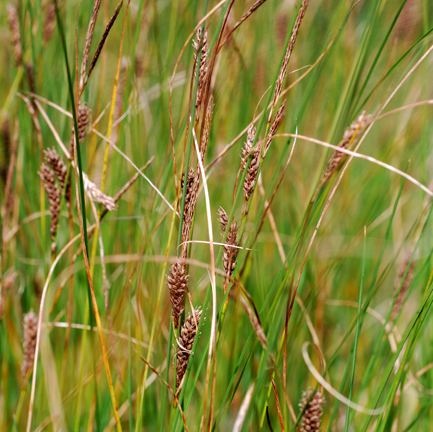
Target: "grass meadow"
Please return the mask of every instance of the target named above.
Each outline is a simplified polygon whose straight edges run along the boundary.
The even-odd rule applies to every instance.
[[[0,197],[1,211],[0,314],[0,431],[316,431],[429,431],[433,422],[433,205],[433,3],[429,0],[2,0],[0,6]]]

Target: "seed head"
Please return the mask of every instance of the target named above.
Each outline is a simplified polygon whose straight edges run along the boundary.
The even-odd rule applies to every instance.
[[[192,349],[197,332],[200,319],[201,315],[201,309],[196,309],[185,321],[180,333],[179,342],[179,346],[177,352],[176,375],[176,386],[178,389],[180,385],[187,369]]]

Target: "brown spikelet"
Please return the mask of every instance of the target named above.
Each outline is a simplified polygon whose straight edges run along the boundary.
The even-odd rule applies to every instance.
[[[85,139],[87,135],[91,117],[91,111],[89,107],[87,105],[83,104],[79,104],[77,112],[78,133],[80,142],[84,140]]]
[[[238,245],[237,237],[238,229],[237,225],[235,221],[233,221],[228,230],[228,231],[224,247],[223,260],[223,264],[226,276],[225,279],[224,289],[227,289],[228,282],[234,271],[236,265],[236,261],[239,250],[237,247]]]
[[[302,416],[300,423],[297,429],[298,432],[320,432],[321,419],[323,412],[323,405],[325,401],[321,391],[316,391],[314,394],[311,390],[304,392],[300,405]]]
[[[365,129],[371,122],[371,116],[363,112],[359,116],[344,133],[343,138],[339,144],[339,147],[345,149],[353,147],[356,142],[359,138],[362,133]],[[343,153],[336,150],[331,157],[329,161],[326,169],[322,179],[322,184],[326,183],[337,169],[338,169],[344,159],[346,155]]]
[[[44,159],[47,164],[53,171],[62,189],[65,187],[65,184],[67,172],[67,168],[64,162],[54,148],[49,148],[44,150]]]
[[[179,319],[184,310],[185,296],[188,289],[188,277],[185,264],[178,261],[172,265],[169,271],[167,279],[169,294],[170,301],[172,306],[172,314],[174,326],[177,329],[179,325]]]
[[[284,116],[285,110],[285,103],[284,101],[278,110],[272,123],[269,129],[265,142],[264,153],[263,153],[265,156],[269,149],[271,143],[281,123]]]
[[[218,210],[218,213],[221,230],[223,232],[225,232],[228,224],[228,216],[225,210],[221,205]]]
[[[77,115],[78,136],[80,143],[86,138],[88,131],[90,123],[91,112],[90,108],[86,105],[82,103],[78,105],[76,116]],[[70,150],[71,158],[74,159],[75,157],[75,143],[76,139],[75,135],[74,126],[72,128],[72,132],[70,146]]]
[[[48,43],[51,38],[53,34],[55,28],[56,22],[55,7],[53,3],[51,2],[47,2],[45,6],[45,12],[43,32],[43,39],[44,43]]]
[[[7,4],[7,14],[8,22],[10,30],[11,38],[11,43],[13,48],[16,65],[21,65],[23,56],[22,53],[22,47],[20,30],[19,23],[19,17],[18,12],[15,6],[11,4]]]
[[[296,19],[284,57],[276,83],[273,98],[272,107],[276,107],[277,100],[281,93],[282,89],[287,73],[289,62],[294,48],[301,24],[305,15],[309,2],[309,0],[302,0]],[[272,109],[271,112],[272,115]]]
[[[247,131],[247,138],[242,149],[241,158],[241,168],[242,170],[246,167],[248,159],[252,155],[254,143],[256,135],[256,129],[253,123],[251,123]]]
[[[202,137],[200,144],[200,156],[202,160],[204,160],[204,156],[206,152],[209,140],[211,128],[212,120],[214,105],[213,96],[211,96],[206,110],[206,114],[204,123],[204,127]]]
[[[184,219],[182,227],[182,242],[188,241],[191,228],[196,205],[198,195],[199,183],[199,172],[191,168],[188,173],[186,187],[186,191],[184,207]],[[185,257],[186,249],[187,249],[185,244],[182,252],[182,256]],[[181,186],[183,190],[184,184],[184,180],[182,177]]]
[[[198,73],[199,75],[198,80],[198,84],[196,100],[196,108],[198,108],[202,102],[208,68],[208,51],[207,30],[204,30],[200,27],[197,31],[196,37],[193,43],[194,51],[194,58],[196,65],[199,60],[199,65],[195,66],[199,68]]]
[[[50,211],[51,215],[50,234],[52,243],[51,248],[52,253],[55,253],[56,249],[56,245],[55,241],[57,230],[59,218],[60,210],[60,199],[61,195],[58,187],[55,180],[55,176],[54,172],[48,164],[42,162],[39,174],[42,181],[48,197]]]
[[[395,297],[393,309],[391,313],[391,320],[395,319],[399,313],[405,300],[406,294],[413,280],[414,274],[414,270],[415,264],[413,260],[405,259],[401,268],[399,272],[396,285],[394,299]]]
[[[24,378],[28,375],[33,367],[35,353],[37,333],[38,319],[35,313],[31,311],[25,314],[23,322],[23,359],[21,371]]]
[[[252,151],[251,161],[246,174],[243,187],[245,201],[248,202],[254,190],[256,183],[259,170],[260,158],[260,150],[261,149],[257,148]]]
[[[201,309],[196,309],[185,321],[180,333],[179,342],[178,340],[179,346],[177,352],[176,375],[176,387],[179,388],[186,371],[194,342],[197,332],[201,314]]]
[[[120,0],[117,5],[115,10],[113,14],[110,18],[107,24],[96,49],[92,59],[90,63],[89,69],[83,83],[80,87],[83,89],[91,75],[96,65],[103,48],[105,44],[109,34],[117,19],[119,15],[120,11],[124,4],[124,0]],[[102,2],[99,0],[95,0],[99,3]],[[94,14],[92,12],[92,20]]]
[[[87,31],[83,53],[82,61],[80,71],[80,94],[84,87],[87,77],[87,67],[90,50],[94,34],[95,27],[101,4],[101,0],[95,0],[93,6],[92,14],[89,22]]]

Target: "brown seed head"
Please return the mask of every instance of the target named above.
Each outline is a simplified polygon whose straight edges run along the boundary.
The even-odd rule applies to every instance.
[[[194,51],[194,59],[196,64],[199,59],[199,72],[197,93],[196,102],[196,107],[199,107],[203,99],[207,73],[208,69],[208,49],[207,34],[207,30],[203,31],[201,27],[197,31],[196,37],[193,43]]]
[[[298,432],[320,432],[321,419],[323,412],[324,397],[320,391],[315,392],[313,396],[312,391],[306,391],[303,395],[300,406],[302,413],[302,417],[300,423],[298,427]]]
[[[44,159],[46,163],[52,170],[62,189],[64,188],[66,179],[67,172],[67,168],[64,162],[54,148],[49,148],[44,150]]]
[[[229,279],[232,275],[234,271],[236,265],[236,261],[239,250],[237,247],[238,245],[237,237],[238,229],[237,225],[235,221],[233,221],[228,230],[226,241],[224,246],[223,261],[224,268],[226,276],[226,285]]]
[[[77,112],[78,133],[80,142],[84,140],[87,135],[90,122],[91,115],[91,111],[89,107],[84,104],[79,104],[79,106]]]
[[[348,148],[352,148],[359,139],[362,133],[365,129],[371,122],[372,119],[370,115],[369,115],[364,112],[362,112],[358,117],[344,133],[343,138],[339,144],[339,147],[346,149]],[[325,173],[322,180],[322,183],[325,183],[339,167],[346,156],[343,152],[335,151],[328,163]]]
[[[184,207],[184,219],[182,227],[182,242],[186,242],[189,238],[191,228],[196,205],[197,201],[199,185],[199,172],[191,168],[188,173],[187,181],[186,186],[186,191]],[[181,183],[182,191],[184,186],[184,178],[182,178]],[[184,257],[186,252],[186,247],[183,248],[182,256]]]
[[[179,325],[179,319],[184,310],[185,296],[188,289],[188,276],[186,270],[185,264],[178,261],[172,265],[169,271],[167,279],[169,294],[170,301],[172,306],[172,314],[174,326],[176,329]]]
[[[33,367],[35,352],[37,334],[38,318],[35,313],[31,311],[25,314],[23,324],[23,351],[22,376],[25,377],[27,376]]]
[[[259,170],[260,162],[260,149],[258,148],[253,150],[251,161],[247,173],[245,177],[243,188],[245,201],[248,202],[255,188],[257,178]]]
[[[228,224],[228,216],[225,210],[221,205],[218,210],[218,213],[221,230],[224,233]]]
[[[201,315],[201,309],[196,309],[185,321],[180,333],[179,342],[179,346],[177,352],[176,375],[176,386],[178,389],[186,372],[194,341],[196,336]]]
[[[251,155],[252,155],[254,142],[256,134],[256,129],[253,123],[251,123],[247,131],[247,138],[242,149],[241,158],[241,168],[242,170],[246,167],[248,159],[249,159]]]
[[[59,218],[60,210],[60,198],[61,196],[60,191],[56,184],[54,171],[52,170],[50,166],[42,162],[39,174],[42,181],[48,197],[49,205],[51,216],[50,232],[52,244],[51,249],[53,253],[55,253],[56,247],[55,241],[57,230]]]
[[[269,149],[271,143],[281,123],[284,116],[285,110],[285,103],[284,101],[278,110],[272,123],[269,129],[268,134],[266,138],[264,151],[264,155],[267,155],[266,154]]]

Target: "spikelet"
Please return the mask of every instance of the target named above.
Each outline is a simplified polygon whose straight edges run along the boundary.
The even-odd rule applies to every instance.
[[[196,309],[185,321],[180,333],[179,342],[178,340],[179,346],[177,352],[176,375],[176,388],[179,388],[186,371],[194,342],[197,332],[201,314],[201,309]]]
[[[398,275],[398,279],[396,285],[394,297],[395,297],[393,309],[391,313],[391,320],[395,319],[400,311],[404,302],[407,292],[413,280],[414,274],[414,270],[415,264],[413,260],[405,259],[401,268]]]
[[[84,188],[87,194],[92,201],[100,203],[109,211],[116,209],[116,204],[113,198],[109,196],[104,193],[89,179],[87,175],[83,173],[83,178]]]
[[[11,36],[11,43],[14,51],[15,61],[17,65],[21,65],[23,56],[21,38],[19,26],[19,19],[18,12],[15,6],[11,4],[7,4],[7,15]]]
[[[294,26],[293,26],[290,38],[284,57],[276,83],[273,98],[272,107],[276,107],[277,100],[281,93],[284,82],[287,74],[289,62],[294,48],[299,31],[301,25],[307,9],[310,0],[302,0],[296,19]]]
[[[55,241],[57,230],[59,218],[60,210],[60,199],[61,195],[55,179],[55,175],[53,171],[50,166],[42,162],[39,174],[42,181],[48,197],[50,211],[51,215],[50,234],[52,244],[51,245],[51,250],[54,255],[56,249],[56,245]]]
[[[179,319],[184,310],[185,296],[188,289],[188,277],[185,265],[179,261],[178,261],[172,265],[169,271],[167,279],[169,294],[170,301],[172,306],[172,314],[174,326],[177,329],[179,325]]]
[[[53,34],[55,28],[56,22],[55,7],[54,5],[51,1],[46,3],[45,8],[44,26],[43,31],[43,39],[44,43],[48,43],[51,38]]]
[[[49,148],[44,150],[44,159],[48,166],[52,169],[62,189],[65,187],[66,178],[67,172],[67,168],[64,162],[58,154],[54,148]]]
[[[184,219],[182,227],[182,242],[186,242],[189,238],[191,228],[197,200],[198,195],[199,183],[199,172],[191,168],[188,173],[186,187],[186,191],[184,207]],[[185,257],[186,251],[187,249],[185,244],[182,251],[182,257]],[[181,186],[183,190],[184,184],[184,180],[182,177]]]
[[[80,142],[84,140],[87,136],[91,118],[91,111],[89,107],[87,105],[80,103],[78,107],[77,113],[78,133]]]
[[[218,214],[221,230],[223,232],[225,232],[228,224],[228,216],[225,210],[221,205],[218,210]]]
[[[323,412],[324,397],[320,391],[316,391],[313,396],[312,391],[306,391],[303,395],[300,405],[302,416],[300,423],[297,429],[298,432],[320,432],[321,419]]]
[[[256,183],[259,170],[260,158],[260,149],[257,148],[253,150],[251,161],[246,174],[243,187],[245,202],[248,202],[255,188]]]
[[[24,378],[29,374],[33,367],[35,355],[36,342],[37,334],[38,318],[35,313],[31,311],[25,314],[23,322],[23,361],[21,371]]]
[[[203,132],[202,137],[200,143],[200,156],[202,161],[204,160],[204,156],[206,152],[209,140],[210,133],[211,129],[212,118],[213,114],[214,104],[213,96],[211,96],[207,107],[205,119]]]
[[[237,235],[238,231],[237,222],[233,221],[228,230],[228,231],[224,247],[223,260],[223,264],[225,272],[225,280],[224,289],[226,290],[228,282],[234,271],[236,265],[236,261],[239,250],[237,247],[238,246]]]
[[[198,80],[198,84],[196,100],[196,108],[199,107],[203,99],[207,73],[208,69],[208,49],[207,32],[200,27],[197,31],[196,37],[193,43],[194,53],[194,60],[196,65],[199,69],[198,73],[199,75]],[[197,65],[198,60],[200,65]]]
[[[78,136],[80,143],[85,139],[88,133],[89,126],[91,117],[91,111],[89,107],[82,103],[78,104],[77,114],[76,112],[77,118]],[[70,151],[72,159],[76,158],[75,157],[75,134],[74,127],[72,127],[72,132],[70,144]]]
[[[253,123],[251,123],[247,131],[247,138],[242,149],[241,158],[241,168],[242,170],[246,167],[248,159],[252,155],[254,142],[256,134],[256,129]]]
[[[265,156],[268,151],[271,143],[277,131],[277,130],[281,123],[284,116],[285,110],[285,102],[283,102],[283,103],[278,110],[272,123],[270,127],[265,141],[264,154]]]
[[[371,116],[363,112],[358,116],[358,117],[344,133],[343,138],[339,144],[339,147],[346,149],[354,146],[357,141],[364,130],[370,124],[371,120]],[[327,167],[323,176],[322,183],[323,184],[328,181],[333,174],[339,167],[346,155],[343,152],[335,151],[328,163]]]

